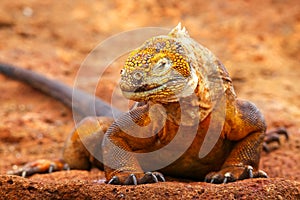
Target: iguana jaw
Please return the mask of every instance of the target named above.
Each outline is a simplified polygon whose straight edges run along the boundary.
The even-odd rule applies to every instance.
[[[147,89],[146,88],[148,87],[140,87],[135,90],[131,91],[126,91],[122,90],[123,95],[128,99],[130,99],[136,101],[146,101],[153,100],[151,101],[173,102],[177,100],[176,96],[172,90],[171,91],[171,87],[175,89],[174,87],[176,87],[181,86],[179,84],[176,86],[176,82],[178,81],[170,81],[166,83],[165,84],[154,87]],[[147,90],[142,90],[145,89]]]
[[[180,78],[176,79],[172,79],[160,85],[158,84],[146,84],[131,90],[122,89],[122,83],[120,84],[122,91],[123,95],[127,98],[136,101],[149,101],[166,103],[169,102],[175,102],[179,100],[180,98],[185,97],[192,95],[198,83],[198,78],[194,70],[192,70],[191,77],[187,78],[183,78],[182,75]]]

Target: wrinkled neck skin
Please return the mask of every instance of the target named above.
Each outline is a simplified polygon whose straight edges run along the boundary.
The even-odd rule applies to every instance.
[[[158,102],[148,101],[148,105],[150,106],[150,111],[154,114],[158,112],[166,119],[177,125],[192,126],[198,124],[202,120],[201,117],[201,109],[198,102],[199,102],[199,98],[193,93],[193,95],[188,96],[179,98],[178,97],[176,101],[173,100],[169,102]]]

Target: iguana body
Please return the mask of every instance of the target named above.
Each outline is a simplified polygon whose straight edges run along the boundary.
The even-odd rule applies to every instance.
[[[51,162],[43,167],[47,160],[30,163],[20,170],[11,173],[27,175],[48,170],[59,170],[64,168],[66,163],[72,169],[89,169],[93,164],[103,169],[103,164],[98,161],[103,161],[107,182],[113,184],[137,184],[164,181],[163,174],[172,176],[216,183],[226,182],[255,177],[267,177],[266,173],[258,169],[259,162],[266,129],[264,118],[257,108],[250,102],[237,99],[229,76],[226,70],[219,60],[208,50],[190,38],[186,31],[177,25],[167,36],[160,36],[152,38],[130,54],[121,72],[121,78],[120,87],[125,97],[140,102],[137,107],[122,115],[117,120],[107,117],[106,113],[102,113],[100,117],[90,117],[83,120],[77,127],[66,143],[62,160]],[[202,145],[214,140],[212,150],[202,154]],[[158,169],[159,172],[146,172]],[[101,101],[99,106],[103,106]]]
[[[167,159],[178,149],[188,141],[193,142],[184,153],[177,160],[159,170],[164,174],[199,180],[206,180],[216,182],[230,181],[253,177],[266,176],[266,174],[258,170],[259,162],[266,126],[262,115],[254,105],[246,101],[236,99],[231,80],[226,70],[218,59],[208,50],[190,38],[186,31],[179,26],[170,32],[168,36],[158,36],[147,41],[139,48],[130,54],[121,73],[120,87],[126,98],[141,102],[148,102],[146,105],[130,112],[134,122],[132,126],[124,116],[112,125],[106,133],[103,144],[104,154],[104,163],[109,166],[105,168],[107,178],[112,182],[119,183],[130,182],[130,175],[135,174],[138,182],[144,175],[145,168],[150,167],[144,162],[157,163],[155,158],[144,160],[142,155],[139,161],[129,151],[147,153],[158,150],[171,143],[181,128],[182,138],[168,150],[162,152],[162,159]],[[214,131],[219,131],[218,139],[210,153],[203,158],[199,158],[200,148],[211,125]],[[133,130],[135,138],[129,138],[128,133],[134,135],[130,131],[136,122],[141,126],[147,126],[147,130],[141,129]],[[145,131],[149,131],[154,136],[143,139],[140,136],[147,135]],[[218,130],[214,123],[219,123],[224,122],[223,127]],[[121,154],[125,159],[120,165],[120,160],[114,159]],[[151,114],[150,110],[157,102],[161,108],[154,108]],[[214,113],[214,120],[220,119],[220,121],[211,121]],[[193,136],[193,132],[197,132],[194,138],[188,138]],[[214,109],[219,106],[223,108],[215,110]],[[140,167],[141,163],[146,167]],[[158,127],[162,127],[159,131]]]

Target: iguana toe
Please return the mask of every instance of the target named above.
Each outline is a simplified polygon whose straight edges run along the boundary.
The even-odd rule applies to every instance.
[[[122,172],[112,177],[107,183],[107,184],[120,185],[134,185],[151,183],[164,182],[165,182],[165,178],[164,177],[161,173],[157,172],[146,172],[145,174],[141,173],[135,173],[137,174],[131,173],[126,173]]]
[[[8,170],[7,174],[12,175],[18,175],[24,177],[25,177],[38,173],[51,173],[55,171],[65,170],[69,170],[69,168],[68,164],[61,160],[52,161],[52,160],[43,159],[39,159],[39,160],[34,161],[26,164],[22,167],[18,169],[9,171]]]
[[[113,176],[107,183],[108,184],[116,185],[120,184],[119,178],[117,176]]]
[[[276,142],[279,146],[280,144],[280,136],[283,135],[287,141],[289,139],[289,135],[286,129],[282,127],[275,129],[268,132],[266,134],[265,139],[264,137],[263,149],[265,152],[269,152],[277,148],[270,149],[269,145],[268,144]]]
[[[157,172],[146,172],[144,176],[144,178],[143,176],[140,180],[140,184],[150,183],[165,182],[165,178],[164,177],[161,173]]]
[[[256,171],[254,171],[253,167],[249,165],[245,165],[247,166],[232,166],[226,167],[217,172],[212,172],[206,175],[205,182],[213,183],[218,184],[223,183],[234,182],[234,181],[246,179],[251,178],[261,178],[268,177],[266,173],[260,170]]]
[[[130,174],[130,175],[126,180],[124,183],[126,185],[137,185],[138,183],[138,182],[137,178],[135,174]]]

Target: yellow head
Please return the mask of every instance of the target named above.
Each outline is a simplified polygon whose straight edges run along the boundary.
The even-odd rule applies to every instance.
[[[178,30],[183,31],[178,26],[170,32],[168,36],[160,36],[149,39],[139,48],[131,52],[125,63],[124,67],[121,71],[121,79],[120,86],[123,93],[126,98],[137,101],[172,102],[183,96],[186,96],[195,89],[197,82],[195,73],[190,65],[190,61],[188,55],[184,46],[176,36],[174,31]],[[186,35],[183,36],[189,37],[184,29]]]

